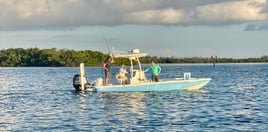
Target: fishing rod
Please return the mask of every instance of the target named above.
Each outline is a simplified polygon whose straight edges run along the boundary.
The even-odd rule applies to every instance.
[[[111,57],[111,48],[106,37],[102,31],[102,35],[104,39],[105,44],[107,48],[110,55]]]

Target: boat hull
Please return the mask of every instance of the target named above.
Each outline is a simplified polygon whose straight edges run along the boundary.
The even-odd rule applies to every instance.
[[[153,82],[146,82],[137,84],[127,85],[118,85],[100,86],[95,86],[95,90],[98,92],[130,92],[149,91],[169,91],[186,89],[189,90],[198,90],[207,84],[211,79],[209,78],[204,78],[202,79],[193,79],[187,80],[179,79],[167,81]]]

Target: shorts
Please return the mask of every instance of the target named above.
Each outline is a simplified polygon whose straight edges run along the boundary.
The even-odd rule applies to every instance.
[[[118,76],[118,79],[126,80],[129,79],[125,76]]]
[[[105,72],[105,78],[110,78],[110,72],[106,71]]]
[[[152,78],[153,83],[154,82],[158,82],[159,80],[159,76],[157,76],[153,75]]]

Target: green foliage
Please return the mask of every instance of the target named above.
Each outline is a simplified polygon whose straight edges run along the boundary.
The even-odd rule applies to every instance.
[[[11,48],[0,50],[0,66],[7,67],[14,67],[37,66],[42,66],[46,67],[51,66],[57,67],[62,66],[70,67],[79,66],[80,63],[84,62],[86,66],[101,66],[105,60],[108,56],[108,54],[104,54],[98,51],[94,51],[88,50],[78,51],[66,49],[59,49],[54,48],[48,49],[30,48],[26,49],[20,48]],[[165,57],[148,56],[141,59],[141,63],[149,63],[153,59],[158,63],[211,63],[213,62],[210,58],[198,57],[187,58]],[[245,58],[241,59],[227,58],[216,58],[215,62],[220,63],[239,63],[262,62],[268,62],[268,56],[263,56],[259,58]],[[126,65],[130,65],[130,61],[125,58],[115,58],[115,65],[120,65],[124,64]],[[138,62],[134,62],[135,65]]]
[[[216,60],[212,60],[208,57],[209,58],[199,57],[184,58],[166,57],[158,57],[154,56],[152,57],[148,56],[142,59],[141,60],[142,63],[150,63],[150,62],[152,59],[156,61],[158,63],[214,63],[212,62],[221,63],[247,63],[264,62],[268,62],[268,56],[263,56],[260,58],[244,58],[240,59],[230,58],[217,58]]]
[[[107,55],[104,54],[100,52],[88,50],[83,51],[79,51],[64,49],[57,50],[56,48],[47,49],[43,49],[41,50],[37,48],[21,49],[23,48],[11,48],[4,50],[0,50],[0,66],[9,67],[31,66],[65,66],[69,67],[74,66],[79,66],[80,63],[83,62],[88,66],[94,66],[102,64]]]

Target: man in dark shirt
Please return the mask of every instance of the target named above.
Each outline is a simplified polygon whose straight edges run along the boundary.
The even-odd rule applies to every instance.
[[[108,85],[110,78],[110,72],[111,64],[113,63],[113,59],[110,55],[104,63],[103,66],[105,73],[105,85]]]

